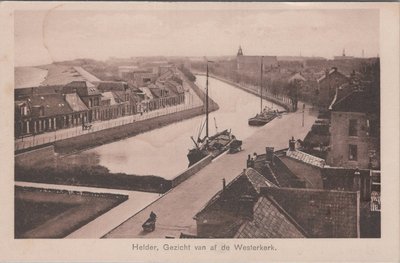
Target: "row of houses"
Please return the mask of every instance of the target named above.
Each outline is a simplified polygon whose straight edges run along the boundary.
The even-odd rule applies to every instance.
[[[134,114],[140,114],[169,106],[181,104],[185,102],[185,91],[183,88],[183,83],[176,72],[172,70],[168,70],[155,79],[141,86],[137,86],[121,81],[100,81],[92,84],[86,81],[73,81],[65,85],[46,86],[18,89],[15,90],[15,138],[34,135],[55,130],[80,126],[84,129],[90,127],[90,123],[100,121],[104,121]]]

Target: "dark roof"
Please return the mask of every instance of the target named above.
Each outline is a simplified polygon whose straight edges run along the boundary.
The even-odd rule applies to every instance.
[[[15,89],[15,98],[19,99],[20,98],[24,98],[31,95],[50,94],[61,93],[63,86],[61,85],[54,85],[50,86],[43,86],[33,87],[27,88]]]
[[[341,76],[339,77],[347,78],[346,76],[337,70],[338,69],[334,67],[330,69],[327,73],[326,75],[326,73],[320,77],[317,81],[320,82],[324,81],[327,77],[327,75],[329,76],[334,75]]]
[[[262,193],[270,196],[312,237],[322,237],[326,238],[333,237],[358,237],[358,215],[359,197],[357,192],[351,192],[327,190],[284,188],[267,187],[262,189]]]
[[[75,93],[75,92],[79,94],[80,97],[85,96],[102,95],[96,87],[89,87],[85,81],[74,81],[69,83],[63,87],[63,93]]]
[[[126,82],[116,81],[102,81],[98,83],[97,83],[96,87],[99,91],[103,92],[110,91],[124,91],[130,88]]]
[[[290,222],[291,218],[281,209],[277,203],[270,200],[269,197],[260,197],[260,189],[267,187],[277,187],[267,180],[254,169],[248,168],[226,186],[225,190],[219,191],[205,206],[195,217],[199,224],[208,224],[208,237],[230,238],[235,237],[251,238],[252,237],[304,237],[303,232],[295,222]],[[242,211],[253,211],[253,215],[250,220],[248,213]],[[241,198],[245,198],[249,202],[243,203]],[[200,237],[205,233],[199,233]]]
[[[371,113],[375,113],[379,114],[380,105],[379,98],[375,97],[371,94],[365,91],[353,91],[353,92],[344,97],[332,105],[332,111],[349,112]]]
[[[314,132],[310,130],[304,139],[304,144],[311,147],[316,147],[321,145],[325,146],[329,145],[330,139],[330,135],[323,135],[317,134]]]
[[[254,210],[253,219],[248,221],[243,224],[236,234],[234,238],[302,238],[306,236],[303,233],[298,227],[298,226],[291,221],[285,213],[278,209],[277,205],[273,202],[267,197],[261,197],[255,205]]]
[[[233,197],[237,199],[241,194],[248,195],[252,195],[254,196],[260,193],[261,187],[274,187],[275,185],[269,181],[263,176],[254,169],[248,168],[239,175],[226,186],[225,190],[221,190],[214,195],[204,207],[204,208],[197,213],[196,217],[200,215],[205,212],[216,204],[218,200],[222,197],[226,200],[233,201],[228,197]]]
[[[68,103],[66,102],[61,94],[44,94],[40,95],[36,95],[30,96],[27,100],[31,107],[36,106],[42,106],[44,110],[44,116],[47,117],[72,113],[73,111],[70,107]]]
[[[293,173],[280,158],[276,152],[275,152],[272,163],[266,162],[266,154],[258,155],[254,166],[257,171],[261,174],[268,180],[274,184],[280,187],[304,187],[304,182]],[[284,154],[283,153],[278,154]]]

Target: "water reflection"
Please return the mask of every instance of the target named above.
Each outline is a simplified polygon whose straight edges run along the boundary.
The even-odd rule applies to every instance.
[[[87,159],[90,155],[98,164],[106,167],[113,173],[123,172],[128,174],[147,175],[155,175],[170,179],[174,177],[180,172],[187,168],[188,163],[186,155],[193,146],[190,136],[197,137],[200,124],[204,120],[204,116],[199,116],[194,118],[176,123],[126,139],[108,144],[80,153],[68,158],[82,158]],[[251,135],[258,128],[249,126],[247,123],[249,117],[255,115],[260,109],[260,99],[255,96],[233,87],[225,83],[215,79],[210,79],[209,86],[209,96],[216,101],[221,109],[210,114],[209,124],[210,130],[210,135],[215,133],[217,127],[218,131],[225,129],[231,129],[238,139],[244,139]],[[205,87],[205,76],[197,76],[196,84],[201,88]],[[271,102],[265,101],[265,105],[272,106]],[[93,161],[88,161],[88,163],[93,163]]]

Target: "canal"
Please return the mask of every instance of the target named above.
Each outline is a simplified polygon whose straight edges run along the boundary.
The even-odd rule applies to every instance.
[[[202,122],[204,122],[205,116],[199,116],[194,118],[182,121],[129,138],[101,146],[76,154],[74,158],[86,160],[90,159],[91,165],[94,162],[109,169],[111,173],[121,173],[141,175],[154,175],[169,179],[173,178],[188,166],[187,155],[189,149],[193,147],[193,143],[190,138],[192,136],[196,139]],[[216,130],[221,131],[225,129],[231,129],[238,139],[244,139],[248,137],[258,129],[257,127],[250,127],[247,122],[249,117],[254,115],[260,111],[260,99],[257,97],[216,79],[209,78],[209,95],[220,107],[218,111],[210,113],[209,118],[209,135],[215,134]],[[197,76],[196,84],[203,89],[205,88],[205,76]],[[272,106],[276,109],[282,109],[278,106],[274,105],[270,102],[264,101],[264,105]]]

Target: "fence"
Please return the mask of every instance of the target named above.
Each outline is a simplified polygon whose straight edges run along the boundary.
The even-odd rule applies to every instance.
[[[147,112],[141,114],[131,115],[109,120],[90,123],[91,127],[85,130],[80,125],[72,128],[56,130],[52,132],[48,132],[15,140],[15,151],[32,148],[41,145],[48,144],[73,137],[87,134],[128,124],[131,124],[136,122],[170,114],[195,108],[203,105],[202,101],[198,98],[196,94],[189,92],[187,100],[189,104],[180,104]]]

